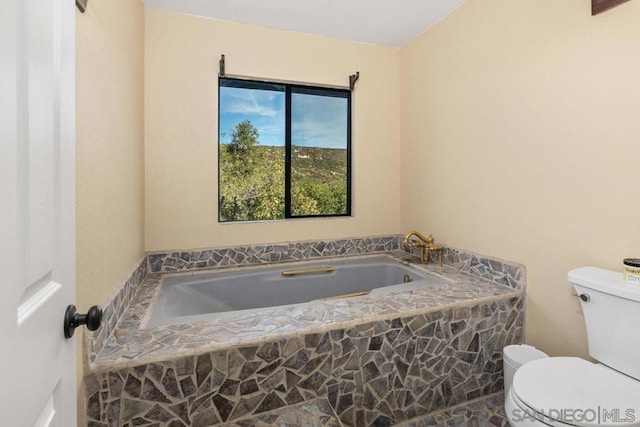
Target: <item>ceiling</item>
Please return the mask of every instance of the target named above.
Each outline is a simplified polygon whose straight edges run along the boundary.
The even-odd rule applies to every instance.
[[[392,47],[401,47],[459,7],[465,0],[143,0],[145,6],[154,8],[217,19],[323,36]]]

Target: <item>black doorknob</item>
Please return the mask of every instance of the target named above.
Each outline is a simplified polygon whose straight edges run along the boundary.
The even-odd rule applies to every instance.
[[[75,305],[69,305],[66,310],[64,320],[64,332],[65,338],[71,338],[74,334],[75,328],[86,324],[88,330],[93,331],[97,330],[100,326],[102,321],[102,308],[99,306],[92,306],[86,314],[81,314],[77,313]]]

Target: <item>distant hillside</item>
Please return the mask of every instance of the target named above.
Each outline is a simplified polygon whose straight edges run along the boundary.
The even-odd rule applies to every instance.
[[[341,149],[310,147],[294,147],[292,155],[292,166],[294,177],[313,177],[324,180],[329,181],[336,179],[345,179],[347,171],[347,153],[346,149]],[[265,151],[267,159],[271,162],[284,162],[285,152],[284,147],[262,146],[256,146],[257,149]]]

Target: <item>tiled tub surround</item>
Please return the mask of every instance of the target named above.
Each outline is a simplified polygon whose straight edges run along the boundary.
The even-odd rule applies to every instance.
[[[236,266],[259,265],[331,257],[380,253],[395,251],[401,249],[401,237],[396,235],[380,236],[334,240],[292,242],[271,244],[205,249],[189,251],[154,252],[148,254],[149,272],[154,273],[169,273],[221,267]]]
[[[423,266],[427,271],[445,276],[452,282],[424,291],[411,291],[374,298],[366,297],[320,302],[311,310],[272,307],[250,315],[237,314],[234,318],[139,330],[140,321],[160,282],[161,275],[148,274],[112,334],[99,352],[92,351],[86,380],[88,421],[90,426],[123,425],[201,426],[226,423],[250,425],[255,417],[267,417],[274,411],[312,401],[328,402],[344,425],[388,425],[498,391],[502,384],[501,350],[504,345],[522,342],[524,270],[520,267],[498,262],[482,264],[482,258],[452,250],[445,252],[445,266]],[[475,268],[483,273],[508,280],[501,282],[517,289],[461,272]]]
[[[402,245],[402,236],[393,235],[333,240],[293,242],[273,244],[204,249],[189,251],[155,252],[147,254],[148,268],[149,273],[172,273],[224,267],[233,267],[279,263],[343,256],[349,256],[391,252],[399,250],[411,250]],[[458,270],[518,289],[522,289],[525,282],[524,267],[513,263],[445,246],[443,253],[443,264]]]
[[[120,285],[109,299],[107,304],[103,307],[103,318],[101,327],[96,332],[92,333],[86,330],[84,335],[84,345],[86,349],[91,349],[92,353],[96,354],[101,352],[105,343],[112,336],[118,322],[123,315],[124,311],[130,307],[133,296],[140,289],[142,281],[146,277],[148,264],[146,256],[133,268],[131,273]]]

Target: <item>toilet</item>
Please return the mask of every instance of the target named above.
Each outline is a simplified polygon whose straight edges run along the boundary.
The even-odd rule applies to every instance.
[[[577,357],[560,357],[540,358],[524,364],[515,372],[511,386],[505,393],[505,411],[511,427],[575,426],[584,427],[609,426],[640,426],[640,286],[627,284],[620,273],[593,267],[582,267],[569,272],[568,277],[581,301],[587,332],[589,355],[600,363],[594,363]]]
[[[504,389],[507,393],[512,384],[515,373],[521,366],[534,360],[542,358],[548,358],[548,355],[532,346],[525,344],[520,344],[516,345],[508,345],[503,350],[504,382]]]

